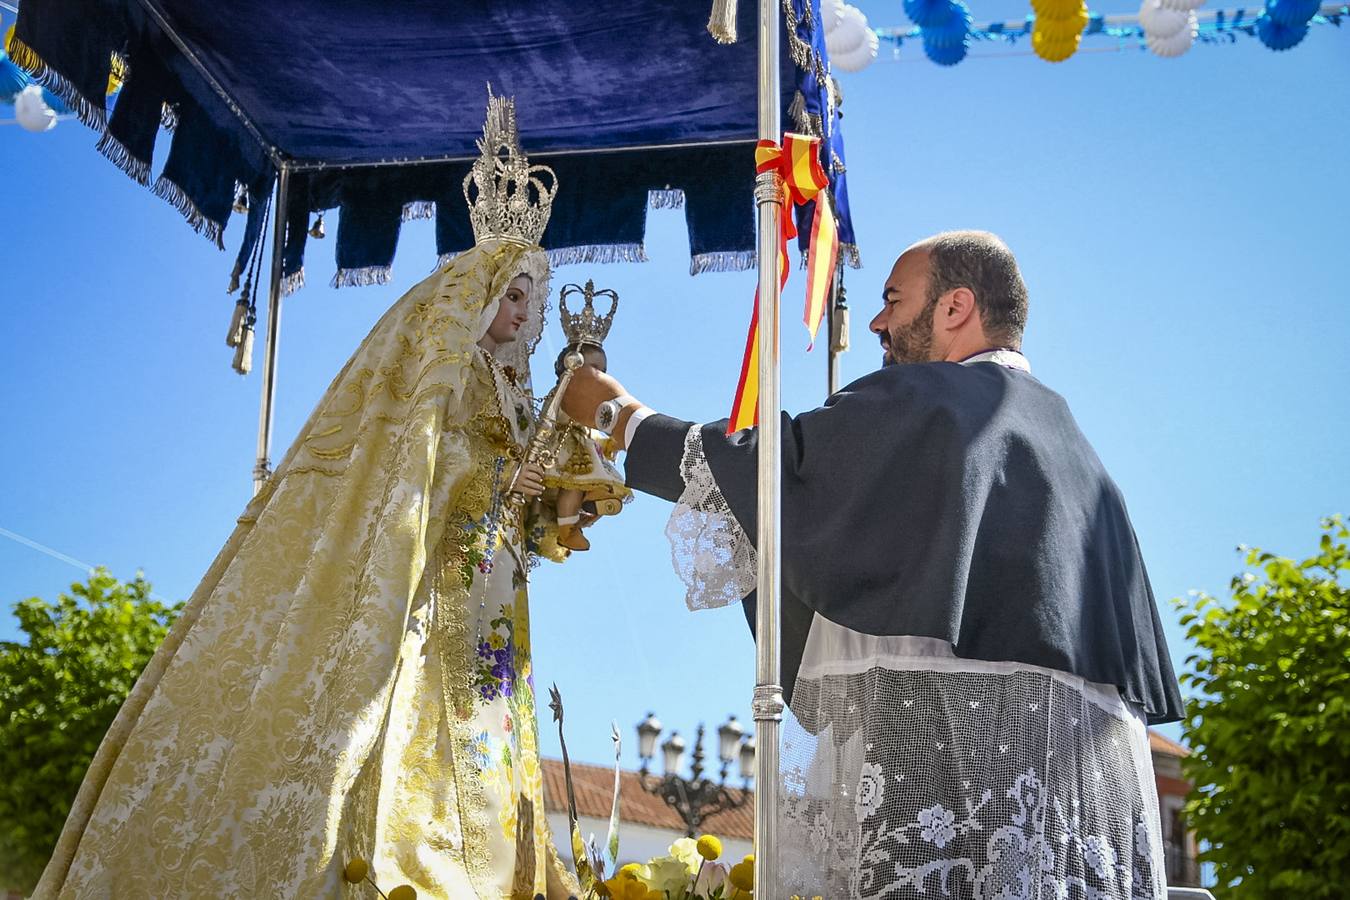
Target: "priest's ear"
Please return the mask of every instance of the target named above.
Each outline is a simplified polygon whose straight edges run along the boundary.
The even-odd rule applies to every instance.
[[[935,329],[940,332],[952,332],[966,329],[973,323],[975,327],[980,327],[981,323],[977,310],[975,295],[970,288],[962,286],[950,290],[939,299],[937,312],[935,318]]]

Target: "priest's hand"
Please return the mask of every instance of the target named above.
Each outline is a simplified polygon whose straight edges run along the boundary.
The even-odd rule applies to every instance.
[[[562,401],[563,411],[574,421],[592,428],[596,426],[596,413],[600,403],[626,395],[626,391],[616,379],[590,365],[583,365],[574,371],[572,377]]]

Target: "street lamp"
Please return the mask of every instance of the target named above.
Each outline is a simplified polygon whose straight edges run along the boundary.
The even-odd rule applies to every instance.
[[[686,835],[694,837],[704,819],[719,812],[740,807],[747,801],[751,782],[755,771],[753,737],[747,737],[734,715],[718,729],[718,756],[721,763],[720,782],[703,777],[703,742],[705,727],[699,724],[694,745],[690,779],[679,775],[687,743],[677,732],[672,732],[660,746],[664,764],[664,776],[659,779],[649,774],[650,763],[655,754],[656,742],[662,731],[661,724],[651,712],[637,727],[639,755],[641,759],[639,779],[645,790],[664,799],[680,816],[686,826]],[[743,789],[737,796],[725,786],[730,764],[738,760]]]

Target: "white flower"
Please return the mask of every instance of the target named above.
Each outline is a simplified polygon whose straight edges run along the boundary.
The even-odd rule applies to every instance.
[[[956,835],[956,830],[953,824],[955,820],[955,814],[939,804],[930,808],[920,811],[918,815],[918,824],[922,826],[921,837],[942,850]]]
[[[859,824],[875,813],[880,806],[884,797],[884,782],[881,765],[873,763],[863,763],[855,796],[855,813]]]
[[[1099,878],[1108,879],[1113,873],[1117,858],[1115,851],[1109,844],[1105,837],[1097,835],[1089,835],[1084,842],[1083,847],[1084,862]]]

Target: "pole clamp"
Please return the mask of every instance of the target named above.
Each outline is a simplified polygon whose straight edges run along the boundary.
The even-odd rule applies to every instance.
[[[773,684],[755,685],[752,703],[753,718],[756,722],[773,721],[781,721],[784,705],[781,685]]]

